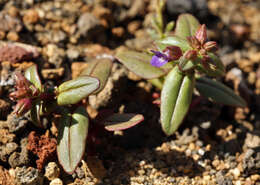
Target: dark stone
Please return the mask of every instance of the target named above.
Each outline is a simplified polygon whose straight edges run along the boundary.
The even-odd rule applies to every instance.
[[[208,9],[206,0],[171,0],[167,0],[166,4],[167,10],[170,15],[177,15],[183,13],[191,13],[195,16],[201,18],[206,17],[208,14]]]

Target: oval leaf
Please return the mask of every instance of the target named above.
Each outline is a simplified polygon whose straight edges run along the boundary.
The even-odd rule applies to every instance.
[[[109,117],[104,120],[105,129],[109,131],[113,131],[124,130],[132,127],[136,125],[142,121],[144,120],[144,119],[143,115],[139,114],[135,114],[127,113],[129,114],[124,114],[116,113],[118,114],[113,114],[113,115]]]
[[[247,106],[246,103],[240,96],[236,95],[232,89],[217,81],[204,77],[198,79],[196,85],[196,89],[198,90],[201,95],[211,99],[216,102],[226,105],[234,106],[245,107]]]
[[[67,112],[64,112],[60,120],[59,125],[58,141],[57,152],[59,161],[62,166],[67,173],[72,174],[78,165],[79,161],[80,162],[85,150],[86,138],[87,138],[89,121],[87,113],[84,107],[78,107],[75,112],[71,115],[66,111]]]
[[[93,92],[98,89],[99,85],[99,81],[97,78],[86,76],[79,76],[81,77],[77,77],[76,79],[65,82],[58,87],[58,92],[57,101],[59,105],[62,105],[75,104],[79,102],[83,99],[85,98]]]
[[[161,94],[161,122],[163,131],[168,135],[171,135],[176,131],[183,120],[189,108],[189,106],[191,102],[194,85],[195,81],[194,74],[185,75],[179,71],[178,67],[176,67],[167,75]]]
[[[190,14],[181,14],[178,18],[177,20],[175,32],[175,36],[181,37],[181,38],[185,39],[189,36],[195,35],[195,33],[198,29],[200,24],[196,18]]]
[[[42,86],[40,78],[37,70],[37,66],[35,65],[34,65],[30,66],[30,67],[26,69],[25,74],[26,79],[30,81],[35,87],[41,91],[42,91]]]
[[[189,45],[189,42],[188,44],[187,40],[177,36],[170,36],[172,37],[167,37],[163,39],[156,41],[155,44],[159,47],[160,51],[162,51],[168,46],[177,46],[181,48],[183,52],[187,50],[192,49]]]
[[[100,82],[100,86],[99,87],[94,93],[95,94],[101,91],[105,86],[111,71],[112,65],[113,64],[111,60],[109,59],[97,59],[97,60],[90,62],[88,66],[81,74],[82,75],[86,75],[98,78]]]
[[[122,51],[116,54],[116,58],[130,70],[139,76],[140,76],[146,79],[150,79],[157,78],[163,76],[166,72],[163,70],[159,68],[152,66],[150,63],[152,56],[149,55],[144,53],[141,53],[133,51]]]

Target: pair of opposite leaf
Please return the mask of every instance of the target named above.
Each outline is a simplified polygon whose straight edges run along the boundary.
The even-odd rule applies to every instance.
[[[246,102],[229,88],[221,83],[206,77],[195,78],[195,73],[197,72],[213,77],[218,77],[225,74],[224,66],[219,58],[215,53],[217,49],[216,41],[207,41],[207,38],[205,25],[200,25],[196,18],[189,14],[181,14],[177,21],[175,31],[173,36],[167,36],[162,39],[155,40],[155,45],[158,51],[152,50],[153,56],[148,53],[141,53],[133,51],[122,51],[116,54],[117,59],[129,69],[138,75],[148,80],[157,87],[162,90],[161,92],[160,119],[163,131],[168,135],[172,135],[179,127],[189,109],[193,92],[195,86],[201,95],[220,103],[228,105],[246,107]]]

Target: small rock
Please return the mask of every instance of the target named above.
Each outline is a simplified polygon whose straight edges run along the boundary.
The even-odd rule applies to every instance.
[[[254,174],[249,177],[254,181],[259,181],[260,179],[260,175],[258,174]]]
[[[1,145],[0,148],[0,160],[3,160],[1,161],[6,162],[10,154],[12,154],[18,147],[19,146],[15,143],[13,142],[9,142],[11,143],[7,143],[6,145]]]
[[[11,31],[9,33],[8,31],[7,38],[8,40],[13,41],[18,41],[19,40],[19,36],[17,32]]]
[[[7,170],[5,170],[1,165],[0,168],[0,184],[3,185],[13,185],[15,184],[14,179]]]
[[[216,177],[216,181],[218,185],[232,185],[233,184],[231,179],[227,177],[226,178],[220,170],[218,173],[217,171]]]
[[[80,55],[80,51],[78,49],[74,48],[69,48],[66,52],[67,56],[70,60],[74,60],[78,58]]]
[[[16,136],[14,136],[16,135],[11,133],[6,129],[0,129],[0,143],[5,144],[12,142]]]
[[[65,55],[65,51],[61,48],[60,49],[57,45],[53,44],[49,44],[44,48],[43,49],[43,53],[49,58],[48,61],[49,63],[53,64],[57,67],[60,67],[64,59],[66,54]]]
[[[88,37],[92,37],[94,34],[94,32],[100,32],[101,24],[101,23],[98,18],[97,18],[93,15],[89,13],[83,13],[79,18],[77,24],[79,30],[78,31],[81,36]]]
[[[73,62],[71,66],[72,75],[72,79],[73,79],[80,75],[80,73],[89,65],[85,62]]]
[[[15,170],[15,180],[17,184],[18,185],[43,185],[43,177],[41,173],[36,169],[31,167],[28,168],[24,167],[17,167]]]
[[[57,79],[63,76],[64,72],[64,68],[62,66],[61,68],[53,69],[45,69],[41,70],[41,73],[44,79]]]
[[[113,35],[117,36],[118,37],[122,37],[125,31],[123,27],[113,27],[115,28],[111,28],[113,29],[111,30]]]
[[[8,13],[9,15],[15,18],[15,17],[19,16],[19,12],[18,8],[14,7],[16,6],[11,6],[10,8],[9,6]]]
[[[34,58],[34,53],[24,48],[14,44],[8,44],[6,45],[1,47],[0,50],[0,62],[7,61],[12,62],[10,63],[15,63],[24,61],[28,61]]]
[[[258,135],[250,134],[252,133],[247,133],[246,136],[245,142],[243,148],[245,147],[246,148],[254,148],[260,146],[260,137]]]
[[[23,17],[23,22],[26,24],[33,24],[37,22],[39,18],[38,12],[37,11],[33,9],[30,9],[26,11],[24,16]]]
[[[45,168],[45,172],[44,176],[48,178],[46,179],[52,180],[59,177],[60,173],[60,170],[58,166],[55,162],[49,162],[47,166]]]
[[[6,32],[11,30],[12,31],[18,32],[22,30],[22,24],[20,20],[14,17],[13,17],[2,11],[0,13],[0,30]]]
[[[17,152],[11,153],[13,154],[9,157],[8,162],[10,166],[14,168],[20,166],[24,165],[28,165],[30,161],[27,148],[27,144],[28,140],[27,138],[23,138],[20,142],[21,152]]]
[[[56,178],[54,179],[50,182],[50,185],[63,185],[63,182],[60,180],[62,179]]]
[[[238,178],[241,174],[239,169],[237,168],[231,170],[230,171],[234,176],[237,180]]]
[[[138,30],[141,25],[141,22],[139,21],[133,21],[129,23],[127,27],[128,32],[134,35],[137,30]]]
[[[16,114],[12,113],[8,115],[7,119],[8,120],[1,123],[3,124],[0,124],[0,129],[2,125],[2,127],[4,127],[8,128],[9,132],[14,133],[20,132],[23,131],[23,130],[26,126],[28,122],[28,120],[23,117],[17,117]]]
[[[205,0],[184,0],[180,1],[176,0],[167,0],[166,3],[166,7],[168,12],[172,15],[177,15],[181,13],[187,13],[187,12],[195,14],[198,17],[204,18],[207,16],[208,12],[207,1]]]

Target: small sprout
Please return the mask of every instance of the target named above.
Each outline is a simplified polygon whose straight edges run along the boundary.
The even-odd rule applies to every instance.
[[[92,93],[97,93],[104,88],[112,68],[112,61],[104,60],[99,60],[99,62],[94,63],[80,76],[75,79],[67,81],[56,87],[49,87],[49,88],[42,86],[40,78],[37,71],[37,67],[34,65],[28,68],[25,72],[25,77],[20,73],[15,73],[15,85],[16,91],[11,93],[9,95],[12,100],[18,100],[14,110],[14,111],[19,117],[30,111],[30,117],[35,126],[44,128],[44,126],[41,122],[41,117],[51,115],[60,117],[59,122],[58,142],[57,147],[57,153],[59,161],[62,166],[67,173],[72,174],[75,170],[84,155],[87,137],[89,132],[93,142],[97,139],[93,138],[96,134],[91,133],[91,128],[89,131],[89,122],[94,120],[90,120],[86,111],[86,107],[83,106],[82,100],[87,98]],[[110,131],[120,129],[120,130],[129,128],[139,123],[143,120],[143,116],[139,114],[112,114],[107,121],[110,121],[111,125],[102,125],[102,129]],[[162,76],[163,71],[159,70]],[[100,82],[102,83],[100,88]]]
[[[121,62],[138,75],[149,80],[149,82],[161,90],[160,111],[162,130],[168,135],[172,135],[179,127],[188,111],[191,101],[193,91],[196,84],[196,76],[207,75],[213,77],[217,77],[222,76],[225,72],[224,66],[220,59],[215,53],[218,49],[216,41],[207,41],[207,33],[205,24],[200,25],[196,18],[189,14],[181,14],[177,20],[174,35],[169,36],[167,32],[159,27],[155,27],[158,35],[152,38],[158,38],[154,42],[159,51],[152,51],[153,55],[152,58],[146,57],[134,57],[137,56],[145,56],[145,53],[131,52],[134,55],[130,55],[128,51],[120,52],[118,59]],[[222,84],[212,81],[203,84],[201,79],[198,83],[197,89],[202,95],[221,103],[233,106],[241,106],[245,108],[246,104],[242,98],[238,96],[231,90]],[[148,62],[150,61],[151,67],[155,67],[158,69],[165,69],[167,65],[167,71],[163,75],[157,76],[152,74],[152,72],[147,65],[140,65]],[[149,79],[147,75],[142,75],[145,74],[149,74]]]

